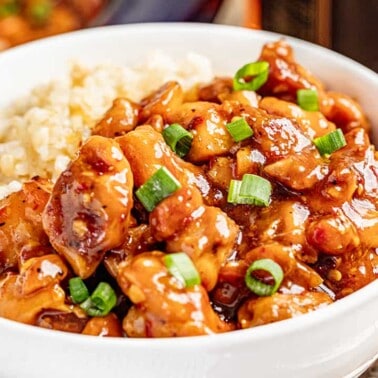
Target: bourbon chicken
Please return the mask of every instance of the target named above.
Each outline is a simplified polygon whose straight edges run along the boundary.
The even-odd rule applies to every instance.
[[[233,78],[221,77],[195,87],[187,95],[178,82],[170,81],[137,103],[125,98],[118,98],[92,129],[92,135],[82,144],[76,156],[55,182],[37,177],[25,183],[19,192],[11,194],[0,202],[0,316],[24,323],[62,331],[109,337],[166,337],[206,335],[254,327],[298,316],[327,306],[375,280],[378,274],[378,153],[369,140],[370,125],[359,104],[348,95],[328,91],[321,81],[296,62],[291,48],[284,40],[265,45],[257,61],[242,67]]]

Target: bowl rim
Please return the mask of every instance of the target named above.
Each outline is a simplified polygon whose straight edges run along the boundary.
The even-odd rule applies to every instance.
[[[148,339],[144,338],[101,338],[101,342],[94,341],[92,336],[50,330],[28,325],[0,317],[0,332],[4,329],[31,337],[35,336],[58,339],[62,341],[80,343],[94,346],[110,346],[127,348],[131,346],[134,348],[169,349],[173,347],[194,347],[203,346],[216,349],[218,344],[226,343],[230,345],[246,341],[251,342],[257,342],[261,340],[273,339],[317,325],[325,323],[348,312],[355,310],[372,300],[378,301],[378,278],[361,289],[325,307],[309,313],[293,318],[252,328],[239,330],[220,334],[197,336]],[[284,38],[293,46],[294,50],[300,46],[301,50],[305,50],[313,54],[317,51],[326,53],[331,60],[343,61],[345,67],[356,71],[370,80],[378,87],[378,76],[374,71],[351,59],[329,49],[293,37],[267,31],[255,30],[235,26],[199,23],[171,22],[167,23],[161,22],[152,22],[98,27],[71,32],[34,41],[6,50],[0,54],[0,64],[8,59],[14,59],[20,54],[24,54],[36,47],[52,44],[67,43],[78,38],[94,38],[99,33],[108,33],[112,35],[122,34],[126,32],[154,32],[159,31],[187,33],[224,33],[230,35],[253,34],[272,39]]]

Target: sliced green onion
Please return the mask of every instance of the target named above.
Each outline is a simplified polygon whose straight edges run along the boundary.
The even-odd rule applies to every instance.
[[[31,20],[34,24],[41,25],[45,24],[48,20],[51,14],[52,10],[52,5],[50,1],[39,1],[31,6],[29,10],[29,15]]]
[[[253,131],[252,129],[244,118],[236,118],[238,119],[233,119],[231,123],[227,124],[226,127],[228,131],[236,142],[239,142],[244,140],[252,136],[253,135]]]
[[[191,259],[190,259],[188,255],[182,252],[177,253],[167,254],[163,259],[166,266],[169,272],[180,281],[182,282],[185,287],[191,287],[195,285],[199,285],[201,283],[201,279],[199,274]]]
[[[330,154],[338,150],[343,147],[347,144],[343,133],[341,129],[336,129],[328,134],[314,139],[313,142],[317,148],[320,154],[323,155]]]
[[[245,278],[245,282],[247,287],[254,293],[259,296],[269,296],[275,293],[278,289],[284,277],[283,271],[280,265],[270,259],[261,259],[253,262],[249,267],[246,273]],[[272,277],[274,281],[274,285],[270,285],[262,282],[256,278],[252,276],[252,272],[262,270],[268,272]]]
[[[136,191],[136,195],[147,211],[151,212],[156,206],[159,202],[173,193],[181,187],[180,183],[172,174],[167,168],[161,167]]]
[[[86,300],[89,296],[89,292],[85,284],[81,278],[79,277],[75,277],[70,279],[68,283],[69,285],[69,291],[73,302],[77,304],[82,302]]]
[[[318,95],[317,90],[313,89],[301,89],[297,91],[297,100],[298,104],[303,110],[310,111],[317,111],[319,110],[319,106]]]
[[[106,316],[113,308],[116,304],[117,300],[117,297],[112,287],[108,283],[104,282],[100,282],[90,297],[82,303],[81,303],[80,307],[90,316]]]
[[[242,204],[246,204],[260,206],[268,206],[270,202],[270,199],[272,191],[272,187],[269,181],[259,176],[251,174],[245,174],[242,180],[231,180],[227,200],[229,203]]]
[[[179,124],[176,123],[169,126],[163,130],[162,134],[166,142],[170,147],[178,156],[183,157],[188,153],[191,147],[192,141],[193,139],[193,135],[185,129]]]
[[[241,180],[231,180],[230,183],[227,200],[230,203],[241,204],[240,200],[241,201],[239,193],[240,193],[240,189],[242,182]]]
[[[0,19],[3,18],[13,15],[17,14],[19,11],[19,5],[17,1],[15,0],[9,0],[4,3],[0,5]]]
[[[260,61],[252,63],[246,64],[237,71],[233,79],[233,90],[247,90],[256,91],[267,81],[269,73],[269,63],[265,61]]]

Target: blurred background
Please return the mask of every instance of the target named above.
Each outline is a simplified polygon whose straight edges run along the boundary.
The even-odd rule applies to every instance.
[[[0,0],[0,51],[25,42],[47,36],[92,26],[141,22],[174,21],[204,22],[237,25],[252,28],[273,31],[294,36],[325,46],[350,57],[378,72],[378,52],[376,38],[378,31],[378,0],[174,0]]]

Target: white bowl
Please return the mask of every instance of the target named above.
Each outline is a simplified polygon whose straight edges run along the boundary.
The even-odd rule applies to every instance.
[[[166,378],[279,377],[323,377],[354,377],[364,370],[378,354],[378,279],[352,295],[318,311],[296,318],[265,326],[213,336],[194,337],[174,339],[105,339],[46,330],[0,319],[0,376],[8,378],[35,377],[122,377],[139,378],[162,377]],[[149,50],[159,47],[173,54],[182,54],[189,50],[204,54],[212,59],[216,72],[234,72],[237,67],[257,57],[263,43],[278,39],[278,34],[222,26],[187,24],[143,24],[87,30],[51,38],[13,49],[0,55],[0,108],[37,84],[60,75],[73,57],[89,62],[109,60],[119,63],[134,63]],[[374,126],[378,126],[377,100],[378,96],[378,77],[375,73],[348,59],[330,51],[299,40],[287,38],[294,48],[297,60],[310,69],[334,90],[346,92],[360,100]]]

